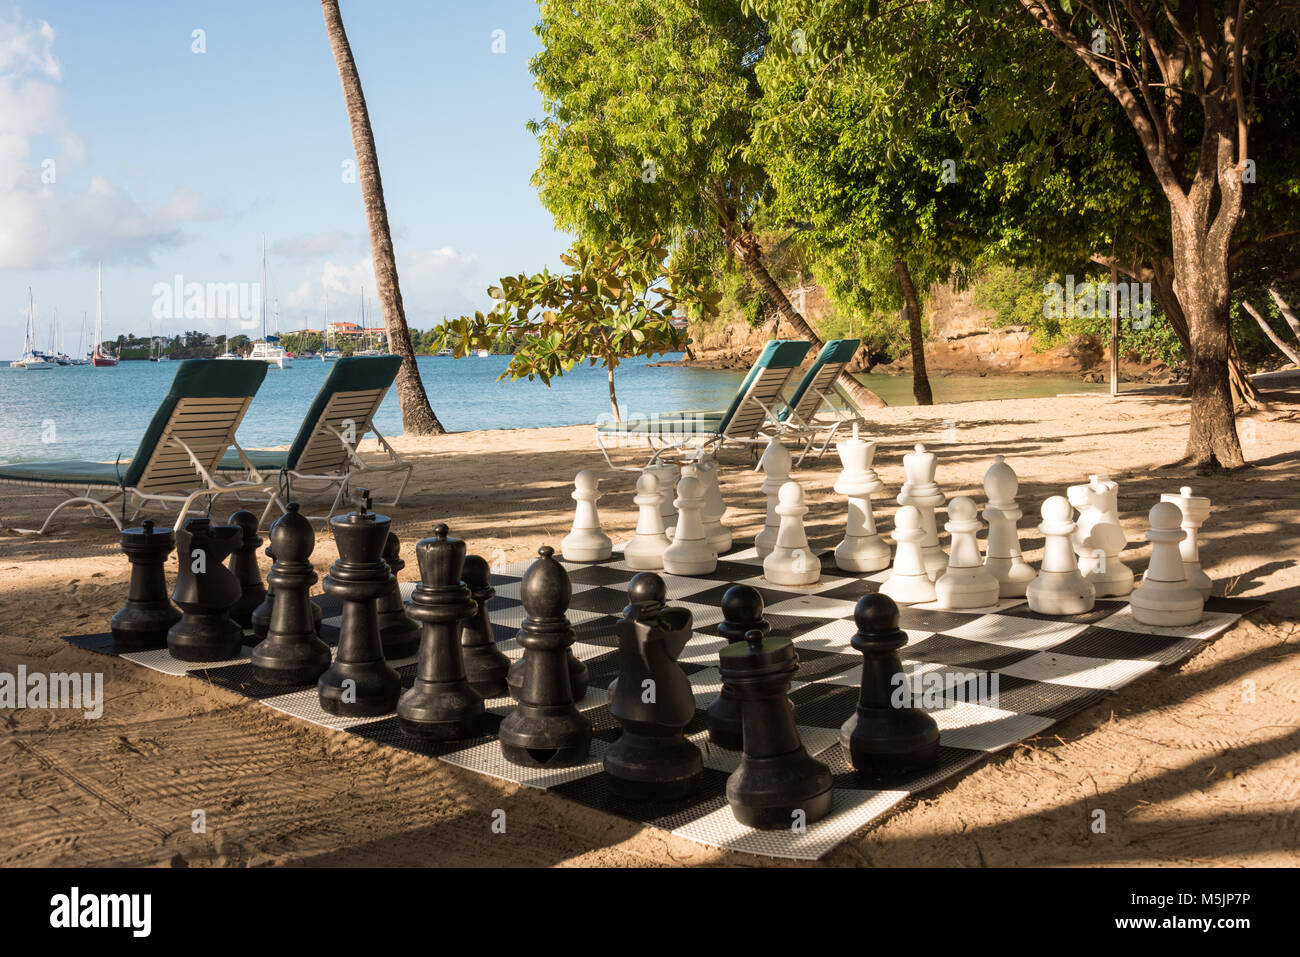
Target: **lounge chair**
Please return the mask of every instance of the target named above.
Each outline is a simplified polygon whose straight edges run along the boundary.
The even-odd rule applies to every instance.
[[[361,473],[393,471],[404,472],[393,506],[399,503],[413,468],[398,455],[374,425],[373,419],[396,377],[401,361],[399,356],[370,357],[344,357],[335,361],[287,450],[243,450],[237,446],[226,454],[219,467],[222,472],[245,472],[251,482],[259,482],[284,477],[287,496],[297,486],[299,491],[318,492],[338,488],[326,517],[331,516],[347,492],[350,482]],[[371,431],[390,461],[379,464],[366,463],[356,452],[360,442]]]
[[[278,498],[274,484],[258,480],[231,482],[217,481],[217,465],[233,442],[235,433],[267,371],[265,362],[229,363],[206,359],[192,359],[181,362],[170,387],[146,429],[134,456],[129,461],[112,463],[71,460],[0,465],[0,483],[61,489],[70,495],[50,512],[38,533],[44,533],[58,512],[75,504],[106,515],[120,529],[150,503],[179,504],[180,510],[174,526],[179,529],[195,502],[205,496],[210,504],[219,495],[253,492],[266,493],[263,521]],[[114,514],[113,501],[117,500],[121,518]],[[128,505],[135,505],[128,517]]]
[[[766,346],[740,385],[730,406],[722,411],[682,410],[650,416],[631,416],[622,422],[602,421],[597,422],[597,442],[610,468],[637,471],[640,467],[618,466],[611,461],[607,441],[618,443],[631,439],[645,440],[654,451],[648,464],[654,464],[666,452],[692,447],[700,449],[766,443],[769,434],[786,430],[778,416],[784,404],[783,393],[792,375],[808,352],[810,343],[796,340],[772,340]]]
[[[779,421],[805,444],[795,464],[799,466],[815,446],[814,458],[820,458],[841,428],[866,421],[852,400],[837,384],[838,378],[852,360],[860,345],[858,338],[827,341],[790,396],[787,407],[778,414]],[[841,400],[837,405],[832,395],[838,395]]]

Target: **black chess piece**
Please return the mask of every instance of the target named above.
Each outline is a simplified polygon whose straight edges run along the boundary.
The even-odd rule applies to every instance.
[[[409,614],[423,625],[415,683],[402,694],[396,708],[401,728],[411,735],[433,740],[461,740],[483,734],[485,708],[482,697],[471,688],[465,673],[461,643],[461,630],[466,619],[474,613],[476,605],[462,578],[467,546],[463,540],[448,537],[448,527],[441,523],[434,526],[434,537],[420,540],[415,547],[421,578],[412,595]]]
[[[589,683],[589,674],[587,666],[573,654],[571,648],[566,651],[567,665],[570,677],[570,685],[574,700],[580,702],[585,698]],[[507,685],[510,696],[518,702],[523,681],[524,667],[522,656],[511,664],[507,676]]]
[[[486,700],[508,695],[507,676],[510,666],[510,659],[496,647],[488,605],[496,593],[490,582],[490,570],[487,560],[472,554],[466,557],[463,574],[465,583],[470,589],[477,606],[476,611],[465,623],[461,637],[463,658],[466,674],[472,688]]]
[[[930,714],[912,706],[910,690],[905,683],[901,687],[906,693],[899,700],[900,679],[907,680],[897,651],[907,644],[907,635],[900,627],[899,607],[890,597],[877,593],[864,596],[857,601],[854,615],[857,631],[851,640],[852,646],[864,655],[859,703],[856,710],[841,727],[840,740],[855,769],[870,777],[890,777],[926,769],[936,764],[940,733],[937,723]]]
[[[390,531],[383,549],[383,560],[387,563],[392,574],[390,585],[378,600],[377,606],[383,652],[386,659],[391,660],[410,657],[418,651],[420,640],[420,628],[408,615],[401,595],[398,574],[407,566],[400,556],[400,542],[397,536]]]
[[[229,517],[227,524],[239,527],[242,533],[241,541],[230,557],[229,568],[241,585],[241,596],[231,611],[231,617],[245,629],[252,628],[252,613],[266,600],[267,590],[262,579],[257,559],[257,550],[263,541],[258,534],[258,517],[248,510],[238,510]]]
[[[540,558],[529,567],[521,583],[521,598],[526,616],[516,640],[524,647],[522,676],[518,705],[503,721],[498,732],[503,755],[514,764],[527,767],[563,768],[584,763],[589,758],[592,734],[591,722],[576,708],[566,656],[575,636],[566,614],[572,594],[570,579],[549,545],[539,549]]]
[[[378,608],[380,598],[391,591],[396,581],[385,558],[386,542],[394,542],[389,517],[370,512],[369,495],[364,495],[358,508],[348,515],[334,517],[329,523],[340,554],[322,583],[325,592],[343,601],[338,644],[334,660],[317,681],[320,706],[331,714],[353,717],[384,715],[394,711],[401,691],[401,678],[385,659]]]
[[[733,585],[724,594],[720,606],[725,620],[717,626],[717,632],[730,643],[742,641],[750,630],[758,630],[766,637],[772,626],[764,617],[764,600],[758,590],[746,585]],[[718,746],[736,751],[742,750],[743,740],[740,703],[725,683],[719,695],[707,710],[706,719],[710,741]]]
[[[619,675],[609,710],[622,728],[622,734],[610,747],[603,761],[613,796],[636,801],[669,801],[687,797],[699,790],[703,769],[702,757],[697,747],[684,737],[683,730],[695,716],[695,703],[691,683],[677,661],[692,634],[692,614],[688,609],[666,606],[666,587],[661,576],[646,571],[633,577],[628,588],[629,603],[616,627],[619,644]]]
[[[115,648],[125,651],[161,648],[165,646],[169,629],[181,618],[181,613],[169,601],[165,578],[165,562],[175,546],[175,538],[170,528],[155,532],[155,522],[145,519],[140,527],[122,530],[119,543],[131,563],[131,575],[125,605],[111,618],[111,631]]]
[[[179,571],[172,599],[182,609],[183,615],[168,631],[166,642],[171,656],[182,661],[219,661],[239,657],[242,645],[243,630],[228,614],[241,592],[238,581],[223,563],[240,542],[243,532],[236,526],[213,526],[208,518],[190,518],[176,535]]]
[[[722,679],[742,705],[743,755],[740,765],[727,779],[726,796],[735,818],[744,825],[762,829],[784,829],[798,822],[811,823],[828,814],[832,799],[832,778],[827,766],[808,755],[799,736],[792,705],[787,694],[798,660],[791,640],[779,637],[765,638],[757,628],[747,633],[744,642],[730,644],[719,652]]]
[[[254,646],[266,637],[270,622],[274,605],[275,592],[274,585],[268,580],[266,586],[265,598],[253,611],[250,616],[250,624],[254,634],[245,640],[250,646]],[[323,614],[318,605],[312,600],[310,608],[316,635],[320,637]],[[263,553],[274,561],[275,557],[273,549],[269,544]]]
[[[310,560],[315,544],[315,534],[310,522],[299,510],[298,503],[290,501],[286,512],[271,526],[269,537],[276,557],[267,579],[276,592],[267,637],[253,648],[251,662],[254,677],[265,684],[291,686],[313,686],[330,664],[330,648],[317,636],[311,612],[310,588],[318,579]]]

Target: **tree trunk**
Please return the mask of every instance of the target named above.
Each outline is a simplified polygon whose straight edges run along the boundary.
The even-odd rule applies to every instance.
[[[1157,299],[1183,349],[1184,353],[1190,360],[1191,350],[1189,327],[1177,294],[1174,290],[1174,280],[1171,274],[1171,263],[1158,261],[1153,268],[1154,290]],[[1240,356],[1229,338],[1228,373],[1233,405],[1245,405],[1257,409],[1265,408],[1266,404],[1260,392],[1241,367]]]
[[[920,305],[911,276],[905,261],[900,257],[895,260],[895,270],[902,288],[905,309],[909,328],[913,369],[913,393],[917,405],[933,405],[933,399],[926,369]]]
[[[402,361],[395,384],[402,415],[404,432],[413,435],[443,434],[445,430],[434,413],[418,371],[399,286],[395,257],[372,130],[358,72],[346,35],[337,0],[321,0],[324,19],[345,99],[357,162],[358,179],[366,212],[376,285],[390,348]]]
[[[1234,403],[1229,380],[1230,332],[1230,292],[1227,242],[1214,243],[1191,210],[1173,210],[1174,289],[1185,318],[1189,337],[1190,378],[1186,393],[1190,400],[1190,429],[1186,454],[1192,465],[1215,467],[1236,468],[1245,464],[1234,420]]]
[[[811,342],[815,351],[825,344],[808,323],[793,307],[788,298],[766,268],[756,240],[752,235],[741,235],[723,218],[721,224],[728,246],[753,278],[768,295],[781,320],[786,321],[801,336]],[[845,370],[836,381],[860,408],[884,407],[887,403]]]
[[[607,368],[608,382],[608,390],[614,422],[621,422],[615,390],[614,373],[613,368]]]
[[[1244,309],[1253,317],[1261,329],[1281,353],[1292,362],[1300,364],[1300,351],[1295,350],[1282,340],[1267,321],[1248,300],[1243,300],[1242,304]]]

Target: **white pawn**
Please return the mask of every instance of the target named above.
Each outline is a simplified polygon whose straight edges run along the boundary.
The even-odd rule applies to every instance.
[[[661,502],[660,509],[664,528],[669,531],[676,523],[676,510],[673,504],[674,496],[670,490],[674,489],[679,477],[678,467],[674,463],[664,462],[659,462],[643,468],[642,473],[650,473],[656,478],[661,494]]]
[[[1049,615],[1069,615],[1086,613],[1094,607],[1096,595],[1093,585],[1082,576],[1078,569],[1070,536],[1075,530],[1070,503],[1064,496],[1051,496],[1041,506],[1042,521],[1037,528],[1045,536],[1044,555],[1038,575],[1027,587],[1026,594],[1029,608],[1033,611]]]
[[[599,497],[599,479],[595,470],[582,470],[575,476],[575,489],[570,495],[577,503],[571,532],[561,541],[561,554],[565,560],[575,562],[594,562],[609,559],[612,553],[612,541],[602,530],[596,504]]]
[[[1191,487],[1182,487],[1178,496],[1168,492],[1161,495],[1161,502],[1171,502],[1179,506],[1182,514],[1181,528],[1187,535],[1179,545],[1187,580],[1205,599],[1211,595],[1212,582],[1201,566],[1199,554],[1199,529],[1210,513],[1211,505],[1207,497],[1193,495]]]
[[[912,506],[903,506],[896,512],[894,520],[894,537],[897,544],[893,566],[890,576],[878,590],[900,604],[915,604],[934,601],[936,597],[935,586],[926,569],[922,544],[925,535],[920,511]]]
[[[706,534],[714,550],[720,555],[725,553],[731,549],[733,537],[729,528],[721,522],[727,509],[721,492],[719,480],[719,465],[713,453],[701,451],[696,453],[695,464],[696,474],[703,482],[705,493],[705,501],[703,517]]]
[[[932,581],[946,569],[947,559],[939,544],[935,509],[944,503],[945,497],[935,481],[936,461],[934,453],[927,452],[924,445],[918,443],[914,448],[914,452],[903,456],[906,480],[897,498],[898,505],[915,507],[919,512],[923,534],[922,549],[926,570]]]
[[[874,442],[863,442],[858,435],[858,425],[854,423],[852,439],[837,443],[837,451],[844,467],[833,489],[848,498],[848,517],[845,537],[834,549],[836,567],[844,571],[862,572],[878,571],[890,565],[890,548],[876,531],[871,502],[871,494],[885,487],[872,467],[876,447]]]
[[[757,469],[766,473],[761,487],[766,499],[766,515],[764,527],[754,540],[758,557],[765,557],[770,554],[775,545],[780,522],[776,509],[778,504],[780,488],[788,481],[792,465],[791,454],[774,435],[769,440],[765,450],[757,464]]]
[[[1134,574],[1120,559],[1119,555],[1128,542],[1118,518],[1117,496],[1118,485],[1103,474],[1093,474],[1088,484],[1068,487],[1067,495],[1070,502],[1080,513],[1072,540],[1080,572],[1093,584],[1098,597],[1127,595],[1133,590]]]
[[[704,530],[702,511],[705,499],[704,488],[699,478],[691,474],[685,474],[678,483],[675,504],[678,514],[673,541],[663,552],[663,569],[670,574],[688,576],[710,574],[717,568],[717,555],[709,543]]]
[[[1202,616],[1204,599],[1201,594],[1187,579],[1178,545],[1187,535],[1180,526],[1183,516],[1178,504],[1163,501],[1153,506],[1149,514],[1150,526],[1145,536],[1152,544],[1151,558],[1142,583],[1133,590],[1130,601],[1133,618],[1140,623],[1161,627],[1174,627],[1195,624]]]
[[[788,481],[781,488],[777,507],[780,523],[776,542],[772,551],[763,561],[764,579],[776,585],[798,586],[814,584],[820,579],[820,561],[811,553],[804,528],[803,517],[810,509],[803,502],[803,490],[796,481]]]
[[[663,519],[660,505],[664,497],[655,474],[644,470],[637,482],[637,493],[632,501],[639,507],[637,528],[634,535],[625,548],[624,558],[629,568],[639,571],[655,571],[663,569],[663,555],[670,543],[664,529]]]
[[[950,553],[946,572],[934,584],[939,607],[946,609],[984,608],[997,605],[1000,583],[981,561],[977,535],[982,526],[977,516],[977,506],[971,498],[955,497],[948,504],[949,520],[944,527],[951,535]]]
[[[1003,598],[1023,597],[1028,584],[1035,579],[1035,570],[1023,559],[1018,540],[1017,522],[1024,515],[1016,501],[1019,480],[1013,470],[999,454],[985,474],[984,487],[988,501],[983,511],[983,517],[989,527],[985,565],[1000,583],[999,596]]]

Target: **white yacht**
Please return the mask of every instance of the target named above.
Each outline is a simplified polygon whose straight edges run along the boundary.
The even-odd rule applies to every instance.
[[[49,357],[34,348],[34,303],[29,286],[29,307],[23,354],[21,358],[10,363],[10,368],[31,371],[39,371],[58,367],[57,361]]]

